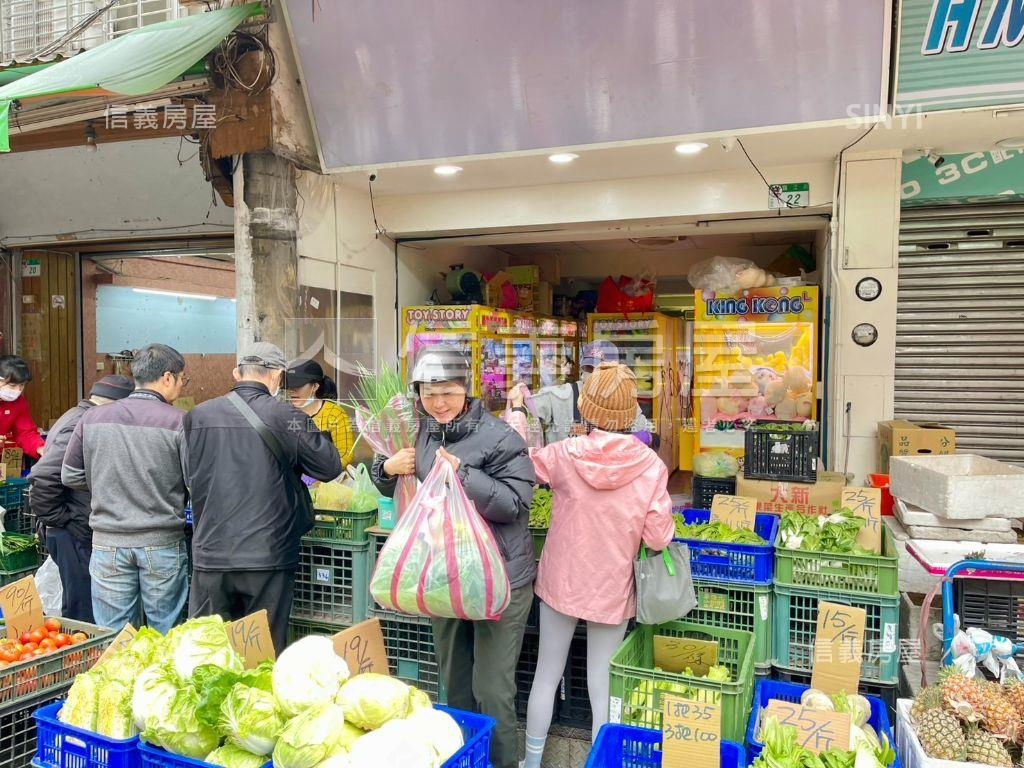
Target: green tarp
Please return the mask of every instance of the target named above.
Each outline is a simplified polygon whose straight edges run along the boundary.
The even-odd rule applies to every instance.
[[[257,2],[241,6],[212,11],[143,27],[128,34],[18,80],[0,88],[0,153],[9,151],[8,114],[11,101],[21,99],[99,89],[115,94],[130,96],[145,95],[175,80],[211,51],[246,18],[263,12],[261,4]]]

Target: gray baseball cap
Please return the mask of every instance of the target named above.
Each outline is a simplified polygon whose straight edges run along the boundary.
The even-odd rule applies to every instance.
[[[257,342],[249,347],[244,355],[238,357],[238,365],[250,365],[261,366],[273,370],[285,370],[287,366],[287,361],[283,351],[276,345],[265,342]]]

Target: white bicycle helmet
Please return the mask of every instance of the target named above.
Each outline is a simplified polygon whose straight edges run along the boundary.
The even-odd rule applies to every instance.
[[[437,383],[453,381],[461,384],[468,390],[470,389],[472,370],[469,360],[463,352],[454,346],[443,344],[437,344],[424,349],[417,357],[408,378],[408,385],[417,393],[420,384],[429,383]]]

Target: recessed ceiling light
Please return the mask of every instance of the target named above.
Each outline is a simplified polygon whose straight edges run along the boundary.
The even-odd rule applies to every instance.
[[[463,171],[463,168],[455,165],[442,165],[434,168],[434,173],[441,176],[453,176]]]
[[[996,142],[996,146],[1001,148],[1012,149],[1024,148],[1024,136],[1018,136],[1003,139]]]
[[[675,150],[678,154],[685,155],[694,155],[699,153],[708,147],[707,143],[700,142],[685,142],[675,146]]]
[[[556,164],[567,164],[572,162],[580,157],[576,154],[572,153],[557,153],[549,156],[549,161]]]

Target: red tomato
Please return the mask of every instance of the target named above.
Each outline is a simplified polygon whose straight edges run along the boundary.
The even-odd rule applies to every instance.
[[[19,660],[23,662],[33,659],[33,652],[27,651],[22,654]]]
[[[24,644],[24,653],[30,653],[38,649],[38,643],[33,641]]]
[[[11,663],[17,661],[20,655],[15,650],[13,646],[7,645],[0,649],[0,661],[7,663]]]
[[[54,639],[47,637],[42,640],[39,645],[39,650],[44,650],[51,651],[56,649],[57,647],[56,641]]]
[[[46,630],[52,632],[58,632],[61,628],[61,623],[58,619],[54,618],[49,618],[44,621],[44,626]]]
[[[58,648],[61,648],[69,645],[73,643],[71,636],[65,633],[59,632],[54,638],[55,641]]]
[[[21,644],[24,645],[31,641],[30,632],[26,631],[21,635],[19,639]]]
[[[46,636],[46,629],[38,628],[29,633],[29,638],[31,642],[40,643]]]
[[[44,655],[49,652],[47,649],[42,648],[38,648],[31,653],[32,657],[37,658]]]
[[[76,632],[71,636],[74,644],[85,642],[89,638],[86,634],[82,632]]]

